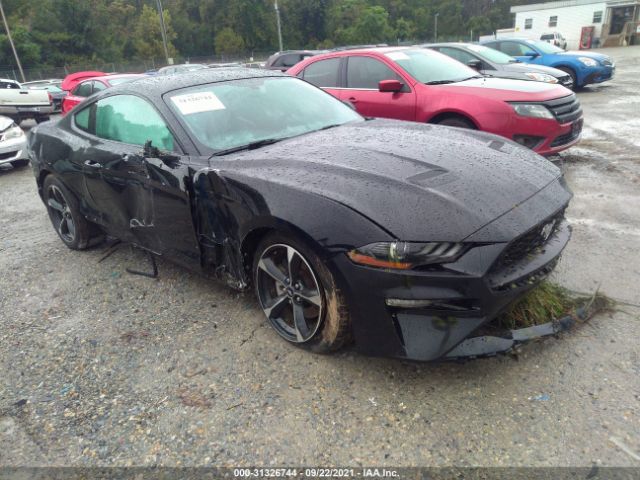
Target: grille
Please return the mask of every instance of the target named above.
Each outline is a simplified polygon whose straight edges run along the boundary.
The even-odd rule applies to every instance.
[[[12,151],[14,152],[9,152],[0,154],[0,160],[3,160],[15,157],[17,155],[18,151]]]
[[[572,93],[571,95],[548,101],[542,103],[552,111],[558,122],[563,124],[571,122],[581,117],[582,111],[580,103],[575,94]]]
[[[509,268],[527,257],[531,255],[535,255],[536,251],[545,245],[549,239],[553,236],[564,215],[564,211],[557,214],[536,226],[510,243],[495,263],[491,270],[494,272]]]
[[[561,85],[569,89],[573,89],[573,81],[571,76],[569,75],[565,75],[567,76],[558,77],[558,80]]]
[[[556,137],[550,145],[550,147],[558,147],[569,143],[573,141],[579,137],[581,133],[582,129],[582,121],[578,121],[575,126],[569,133]]]

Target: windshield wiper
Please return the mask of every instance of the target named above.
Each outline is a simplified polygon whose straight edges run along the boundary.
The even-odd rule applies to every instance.
[[[425,82],[426,85],[432,85],[447,84],[454,83],[454,80],[433,80],[435,81]]]
[[[251,150],[259,148],[264,146],[273,144],[280,141],[285,138],[271,138],[257,141],[251,142],[247,144],[217,151],[211,156],[220,156],[225,155],[236,152],[246,150]]]
[[[341,126],[344,124],[331,124],[326,126],[325,126],[319,129],[319,131],[325,130]]]
[[[481,78],[485,78],[487,76],[485,75],[475,75],[470,77],[469,77],[458,80],[455,81],[457,82],[461,82],[473,79]]]

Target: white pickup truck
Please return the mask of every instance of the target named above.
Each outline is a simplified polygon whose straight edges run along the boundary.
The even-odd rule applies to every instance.
[[[12,119],[18,124],[23,120],[32,118],[38,123],[49,120],[49,116],[53,111],[52,98],[46,90],[35,90],[23,89],[19,83],[13,80],[7,79],[0,79],[0,114]]]

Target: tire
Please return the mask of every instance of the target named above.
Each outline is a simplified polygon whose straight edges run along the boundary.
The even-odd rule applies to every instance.
[[[571,77],[573,84],[572,90],[576,91],[579,87],[577,83],[577,78],[575,72],[575,71],[568,67],[554,67],[566,73]]]
[[[435,123],[439,125],[449,126],[453,127],[471,129],[475,129],[475,126],[469,121],[461,117],[451,116],[452,117],[447,117]]]
[[[43,182],[43,199],[53,226],[60,238],[67,247],[74,250],[83,250],[96,243],[100,239],[100,235],[95,235],[95,227],[83,217],[80,212],[78,202],[76,198],[64,185],[59,179],[52,175],[48,175]]]
[[[259,304],[268,320],[279,335],[289,342],[316,353],[327,353],[337,350],[351,340],[350,318],[344,297],[338,288],[332,274],[317,255],[301,241],[295,237],[278,233],[272,233],[263,238],[256,249],[252,268],[254,288]],[[303,318],[303,324],[295,321]],[[289,273],[293,269],[293,276]]]
[[[29,164],[29,160],[27,159],[19,159],[21,160],[16,160],[11,162],[11,164],[13,167],[14,168],[21,168],[26,166]]]
[[[41,116],[39,117],[35,117],[35,120],[37,124],[43,123],[43,122],[51,120],[49,116]]]

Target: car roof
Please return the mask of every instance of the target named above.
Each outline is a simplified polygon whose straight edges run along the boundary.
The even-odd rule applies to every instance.
[[[278,71],[239,67],[223,67],[219,68],[207,68],[177,75],[155,76],[146,76],[134,82],[125,83],[111,87],[108,91],[111,94],[123,91],[143,94],[148,97],[160,97],[166,93],[171,91],[189,87],[211,83],[254,78],[273,77],[277,77],[294,78],[290,76]]]

